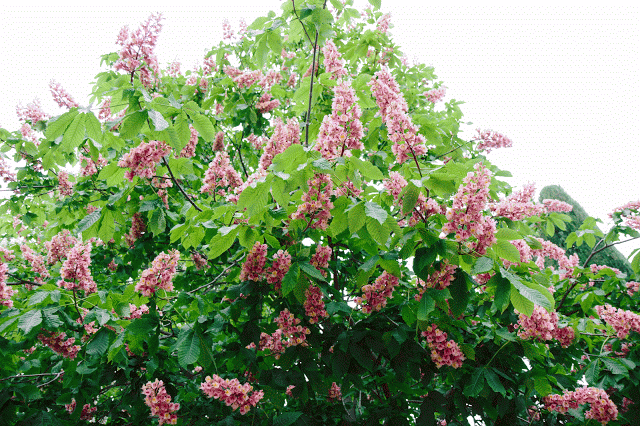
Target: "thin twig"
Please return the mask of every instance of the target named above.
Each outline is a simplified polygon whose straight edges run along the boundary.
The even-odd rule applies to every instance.
[[[0,382],[13,379],[16,378],[24,378],[49,376],[56,375],[54,376],[58,376],[62,373],[59,372],[57,373],[47,373],[27,374],[22,374],[18,375],[10,376],[0,379]]]
[[[20,281],[13,283],[5,283],[8,285],[19,285],[26,284],[36,286],[41,286],[44,284],[33,282],[35,281],[26,280],[16,276],[14,274],[8,273],[8,275]]]
[[[298,15],[295,6],[295,0],[292,0],[293,7],[293,11],[301,25],[308,40],[310,44],[312,43],[311,39],[304,25]]]
[[[163,155],[162,159],[165,166],[166,166],[172,180],[179,190],[187,200],[197,211],[202,212],[202,209],[198,207],[188,194],[186,194],[186,193],[177,181],[177,180],[174,176],[170,167],[166,159]]]
[[[238,264],[246,255],[247,254],[240,256],[240,258],[233,262],[229,265],[219,274],[211,281],[210,282],[199,287],[195,289],[188,291],[187,294],[191,294],[194,293],[199,290],[207,287],[212,285],[216,283],[218,279],[222,277],[227,271]]]
[[[318,41],[318,37],[319,33],[316,29],[314,48],[313,49],[313,56],[311,68],[311,78],[309,96],[309,101],[307,113],[306,117],[305,136],[305,147],[308,147],[309,130],[311,109],[312,105],[312,99],[314,79],[315,67],[316,53]]]

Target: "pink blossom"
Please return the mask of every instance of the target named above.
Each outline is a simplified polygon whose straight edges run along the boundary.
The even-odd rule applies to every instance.
[[[138,29],[134,32],[129,33],[128,27],[123,27],[118,36],[117,43],[123,48],[118,52],[119,58],[114,67],[115,71],[122,70],[128,74],[133,75],[138,69],[140,80],[145,87],[150,88],[158,82],[159,67],[157,58],[154,51],[157,41],[158,35],[162,28],[162,14],[151,14],[145,23]]]
[[[58,182],[59,180],[58,188],[61,196],[69,196],[73,194],[73,185],[68,179],[69,176],[67,172],[61,170],[58,174]]]
[[[328,225],[328,222],[331,217],[331,210],[334,206],[330,200],[330,196],[332,189],[332,184],[331,177],[327,174],[320,174],[316,173],[314,177],[306,183],[310,189],[302,195],[302,203],[298,208],[291,216],[292,219],[308,220],[307,228],[326,229]]]
[[[436,270],[428,276],[426,282],[418,278],[417,281],[419,294],[414,295],[415,300],[419,301],[427,288],[433,288],[439,290],[447,288],[453,281],[455,277],[455,272],[458,266],[449,264],[449,260],[446,260],[441,263],[440,268]]]
[[[557,314],[554,310],[550,313],[542,307],[535,305],[532,315],[530,316],[520,313],[518,323],[518,336],[522,339],[537,339],[543,341],[553,339],[554,333],[557,326],[558,318]]]
[[[283,122],[280,117],[276,117],[274,121],[275,123],[273,134],[264,146],[264,150],[259,161],[259,168],[262,170],[267,170],[272,163],[274,156],[283,152],[291,145],[300,143],[300,129],[299,124],[296,118],[288,119],[286,125]]]
[[[274,290],[279,291],[281,287],[282,281],[287,272],[289,271],[291,263],[291,255],[287,252],[283,250],[279,250],[274,256],[272,265],[266,270],[267,282],[274,285]]]
[[[337,382],[333,382],[329,390],[328,395],[328,400],[331,401],[337,401],[342,399],[341,388],[335,383]]]
[[[17,180],[16,175],[16,173],[12,170],[11,169],[7,162],[4,158],[0,157],[0,177],[5,183],[14,182]]]
[[[297,74],[298,73],[292,72],[287,82],[287,87],[291,87],[295,86],[297,78]]]
[[[198,138],[199,134],[193,125],[189,124],[190,133],[190,137],[189,141],[185,147],[181,151],[179,157],[190,158],[195,155],[196,146],[198,142]]]
[[[427,98],[427,100],[430,102],[434,104],[440,101],[444,98],[446,91],[446,87],[442,86],[436,89],[432,89],[422,94]]]
[[[49,84],[49,87],[54,100],[60,107],[66,107],[67,109],[76,108],[80,105],[66,92],[66,90],[59,83],[52,79]]]
[[[533,203],[532,198],[535,192],[535,187],[533,183],[525,184],[521,191],[515,192],[498,203],[490,206],[495,215],[505,217],[515,221],[534,216],[539,216],[545,213],[545,207],[541,205]]]
[[[347,72],[344,67],[344,60],[340,58],[342,57],[332,40],[328,40],[322,50],[324,57],[323,63],[325,67],[325,71],[332,74],[331,78],[337,80],[347,75]]]
[[[142,272],[139,282],[135,285],[135,291],[139,292],[144,296],[150,297],[159,289],[163,289],[166,291],[173,291],[173,286],[172,279],[176,273],[176,269],[180,254],[177,250],[171,250],[166,254],[162,251],[152,262],[152,266]]]
[[[565,390],[562,395],[554,394],[549,395],[543,398],[545,409],[565,414],[570,409],[576,409],[581,405],[589,403],[591,407],[585,414],[585,419],[593,419],[605,425],[609,422],[617,419],[618,411],[615,405],[604,390],[592,387],[585,386],[574,391]]]
[[[149,313],[149,309],[147,305],[143,304],[139,307],[131,303],[129,303],[129,309],[130,313],[128,317],[123,317],[123,319],[131,320],[134,319],[141,318],[143,314],[147,314]]]
[[[634,296],[632,295],[640,290],[640,282],[630,281],[625,284],[625,285],[627,289],[627,292],[629,296]]]
[[[484,150],[488,153],[494,149],[512,146],[512,141],[507,137],[501,134],[488,129],[484,130],[476,129],[477,133],[472,140],[479,142],[476,147],[480,151]]]
[[[42,108],[38,99],[34,99],[34,102],[28,103],[26,107],[23,107],[20,103],[16,107],[16,112],[18,117],[21,122],[26,123],[28,120],[32,125],[40,121],[45,121],[49,119],[49,115],[44,112]]]
[[[68,290],[84,290],[86,294],[92,293],[97,291],[97,287],[91,275],[90,267],[91,261],[91,243],[85,245],[78,241],[71,249],[68,253],[67,257],[60,270],[60,274],[62,279],[58,281],[57,285]]]
[[[176,78],[177,77],[182,75],[180,69],[182,64],[178,61],[174,61],[169,64],[168,72],[169,76]]]
[[[20,130],[22,136],[24,140],[30,141],[32,142],[37,146],[39,146],[40,142],[37,133],[33,130],[29,124],[25,123],[23,123]]]
[[[266,273],[264,268],[266,263],[267,244],[261,244],[258,240],[250,250],[244,263],[240,275],[240,280],[243,281],[249,280],[256,281],[260,281],[264,279]]]
[[[383,15],[381,19],[377,22],[377,26],[376,30],[384,34],[386,34],[389,28],[390,23],[391,15],[392,14],[388,13],[384,15]]]
[[[146,226],[142,218],[140,213],[135,213],[132,217],[132,222],[131,227],[129,233],[125,235],[125,240],[129,246],[129,247],[133,248],[135,246],[135,242],[146,232]]]
[[[553,199],[543,199],[543,203],[545,207],[548,212],[570,212],[574,209],[572,205],[562,201]]]
[[[460,368],[464,360],[466,359],[460,348],[456,342],[452,340],[447,340],[447,333],[442,331],[432,324],[427,327],[427,329],[420,334],[427,339],[427,344],[431,351],[431,358],[438,369],[446,365],[455,368]]]
[[[78,241],[75,237],[71,236],[69,230],[63,230],[52,238],[50,242],[44,242],[48,252],[47,257],[47,263],[51,265],[62,259],[66,258],[69,251]]]
[[[98,154],[98,160],[94,161],[90,156],[84,156],[81,152],[78,157],[79,160],[84,163],[81,169],[81,176],[90,176],[98,173],[98,167],[102,168],[107,165],[107,159],[103,158],[101,154]]]
[[[328,313],[325,309],[325,304],[322,298],[322,291],[318,286],[314,285],[310,285],[305,292],[305,301],[303,305],[305,310],[306,315],[309,317],[309,323],[313,324],[319,321],[320,319],[328,317]]]
[[[329,246],[323,246],[318,243],[316,250],[314,254],[310,260],[310,264],[320,271],[322,275],[326,277],[327,275],[325,268],[328,268],[330,259],[332,255],[332,248]]]
[[[223,33],[223,40],[230,40],[234,37],[234,33],[232,29],[228,19],[224,18],[222,25]]]
[[[208,266],[208,261],[206,257],[197,252],[193,252],[191,257],[194,264],[198,270],[206,269]]]
[[[82,411],[80,416],[80,420],[88,421],[92,420],[94,416],[93,412],[97,411],[97,407],[91,407],[89,403],[83,405]],[[65,408],[71,415],[75,411],[76,405],[76,400],[72,398],[72,402],[69,404],[65,404]]]
[[[289,385],[286,390],[285,392],[287,396],[293,397],[293,395],[292,390],[296,387],[293,385]]]
[[[259,99],[256,104],[256,108],[261,114],[265,114],[279,107],[280,105],[280,101],[276,99],[272,99],[271,93],[265,92]]]
[[[601,306],[596,306],[595,308],[600,318],[602,319],[615,330],[618,338],[623,339],[627,338],[631,330],[640,333],[640,315],[632,312],[616,308],[608,304]]]
[[[365,285],[361,289],[364,294],[360,297],[356,297],[355,302],[357,304],[362,305],[362,312],[369,314],[375,311],[379,311],[386,306],[388,297],[389,299],[392,295],[395,287],[398,285],[399,281],[398,277],[390,274],[385,270],[381,275],[377,277],[374,283]]]
[[[31,268],[32,272],[39,275],[34,278],[34,282],[43,283],[43,279],[49,278],[50,275],[46,267],[44,257],[37,254],[27,245],[23,244],[20,247],[23,257],[29,267]]]
[[[542,249],[531,249],[531,256],[537,256],[536,265],[541,269],[545,269],[544,263],[546,258],[550,258],[556,260],[560,269],[560,279],[563,279],[571,277],[575,268],[579,265],[579,259],[576,253],[567,258],[565,254],[565,250],[558,246],[550,242],[540,238],[534,237],[542,245]]]
[[[238,379],[223,379],[214,373],[213,377],[209,376],[205,377],[205,382],[201,383],[200,389],[210,398],[219,399],[234,410],[238,410],[243,415],[249,411],[251,407],[255,407],[260,400],[265,396],[263,390],[254,391],[252,386],[248,383],[241,385]]]
[[[126,153],[118,163],[119,167],[132,169],[125,172],[125,178],[132,182],[135,176],[144,177],[150,179],[155,175],[156,165],[162,158],[170,153],[171,149],[166,143],[162,141],[153,140],[148,142],[143,142],[128,153]]]
[[[171,401],[171,396],[166,391],[163,381],[157,379],[153,382],[147,382],[142,388],[142,392],[145,397],[145,403],[151,410],[151,415],[158,417],[159,425],[168,424],[176,424],[177,420],[177,415],[175,412],[179,410],[181,404],[173,403]]]
[[[40,333],[37,337],[45,346],[47,346],[55,352],[65,358],[74,359],[77,355],[80,349],[80,345],[73,345],[75,338],[66,338],[66,333],[60,332],[55,333],[42,329],[44,333]]]
[[[242,179],[236,170],[232,167],[227,152],[223,151],[217,151],[216,155],[205,173],[204,184],[201,188],[200,192],[202,193],[217,194],[224,197],[227,193],[227,190],[236,188],[242,185]]]
[[[10,298],[17,292],[10,287],[6,282],[8,270],[8,267],[6,263],[0,262],[0,305],[5,306],[10,308],[13,307],[13,302]]]
[[[295,317],[288,309],[284,309],[274,320],[278,325],[278,329],[271,335],[263,332],[260,339],[259,346],[260,351],[269,350],[272,355],[278,360],[287,347],[295,346],[299,345],[304,346],[308,346],[305,335],[310,334],[309,328],[300,326],[301,320]]]

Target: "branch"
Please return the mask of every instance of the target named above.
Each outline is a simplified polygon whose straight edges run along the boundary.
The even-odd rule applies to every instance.
[[[18,282],[12,283],[5,283],[8,285],[18,285],[27,284],[35,286],[41,286],[44,284],[33,282],[35,281],[25,280],[23,279],[14,275],[15,274],[8,273],[9,276],[18,280]]]
[[[47,373],[27,374],[22,374],[11,376],[10,376],[0,379],[0,382],[13,379],[16,378],[31,378],[31,377],[35,378],[36,377],[51,376],[53,375],[58,376],[62,374],[64,374],[60,372],[56,373]]]
[[[170,175],[172,181],[187,200],[197,211],[202,212],[202,209],[200,209],[183,189],[179,184],[173,174],[166,159],[163,155],[162,159],[164,164],[167,168]]]
[[[237,150],[241,165],[245,175],[245,178],[249,178],[247,177],[249,176],[244,164],[241,152],[241,148],[238,148],[232,139],[232,143],[236,149]],[[243,128],[241,136],[240,141],[241,143],[243,138],[244,140],[244,135],[245,129],[243,126]]]
[[[316,30],[314,47],[313,50],[313,56],[311,68],[311,77],[309,97],[309,101],[307,113],[306,117],[305,136],[305,147],[308,147],[309,128],[310,120],[310,116],[312,104],[312,98],[314,78],[315,68],[316,53],[318,40],[318,31]]]
[[[311,39],[304,25],[298,15],[295,6],[295,0],[292,0],[293,10],[294,13],[299,22],[300,22],[308,41],[309,41],[310,45],[312,43]]]
[[[233,262],[228,266],[210,282],[187,292],[187,294],[191,294],[196,292],[197,291],[202,289],[213,285],[230,269],[238,264],[246,255],[247,254],[245,254],[235,261]],[[179,296],[174,296],[177,297]]]

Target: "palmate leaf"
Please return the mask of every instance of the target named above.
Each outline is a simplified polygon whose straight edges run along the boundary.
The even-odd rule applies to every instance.
[[[181,366],[186,369],[191,364],[195,363],[198,359],[200,355],[200,335],[192,328],[183,328],[180,333],[176,345],[178,353],[178,361]]]

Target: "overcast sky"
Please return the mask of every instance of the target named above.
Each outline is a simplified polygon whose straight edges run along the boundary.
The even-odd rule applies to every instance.
[[[458,2],[438,5],[404,0],[382,0],[382,9],[392,13],[392,36],[408,57],[435,67],[435,73],[448,87],[446,99],[462,100],[463,122],[472,122],[460,137],[470,139],[476,127],[493,129],[513,139],[514,147],[494,151],[487,156],[498,166],[512,172],[511,185],[518,187],[527,182],[535,182],[538,190],[549,184],[559,184],[593,216],[605,220],[610,211],[626,202],[640,200],[640,144],[638,137],[640,102],[640,7],[544,6],[463,6]],[[51,99],[48,83],[52,78],[58,81],[82,104],[87,104],[94,76],[99,72],[99,55],[119,50],[115,42],[120,28],[126,24],[133,30],[153,12],[162,11],[165,17],[156,50],[162,67],[176,59],[181,60],[183,72],[202,62],[203,55],[222,38],[221,21],[227,16],[236,30],[240,17],[249,22],[270,10],[279,10],[280,0],[215,1],[206,7],[143,5],[129,6],[131,2],[110,2],[108,7],[6,7],[2,8],[1,79],[0,125],[10,130],[19,129],[14,106],[40,98],[46,113],[57,115],[63,112]],[[619,245],[627,255],[638,244]]]

